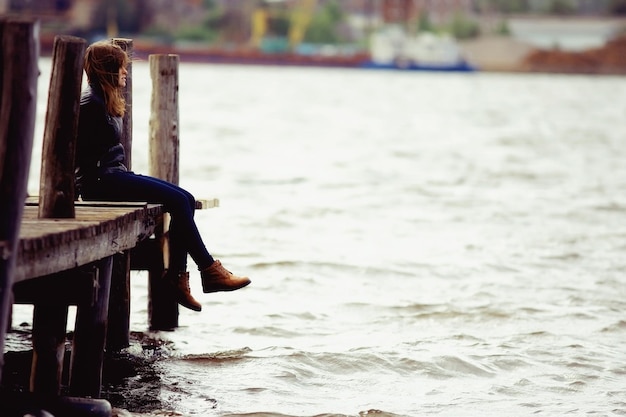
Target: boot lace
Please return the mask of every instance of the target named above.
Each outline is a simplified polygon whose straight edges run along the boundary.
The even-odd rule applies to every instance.
[[[179,274],[178,279],[178,285],[180,289],[186,291],[184,292],[190,293],[189,274],[188,272],[183,272]]]

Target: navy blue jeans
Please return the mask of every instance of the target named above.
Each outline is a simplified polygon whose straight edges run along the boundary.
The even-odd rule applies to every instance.
[[[187,264],[187,255],[188,253],[197,265],[199,269],[203,269],[213,263],[213,258],[206,248],[194,220],[195,206],[195,199],[192,194],[178,186],[157,178],[136,174],[132,172],[120,172],[103,175],[98,181],[83,185],[81,192],[83,200],[118,201],[142,201],[153,203],[163,204],[166,211],[170,213],[171,219],[169,230],[169,248],[170,252],[169,269],[176,271],[185,271]]]

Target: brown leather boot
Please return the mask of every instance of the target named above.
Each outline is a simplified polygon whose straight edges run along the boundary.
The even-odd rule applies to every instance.
[[[201,275],[203,291],[205,293],[209,293],[221,291],[233,291],[244,287],[251,283],[250,278],[236,276],[224,268],[219,260],[215,260],[213,264],[201,271]]]
[[[166,269],[164,276],[166,280],[172,287],[175,291],[175,296],[178,303],[185,307],[195,311],[201,311],[202,305],[190,294],[189,277],[189,272],[169,273]]]

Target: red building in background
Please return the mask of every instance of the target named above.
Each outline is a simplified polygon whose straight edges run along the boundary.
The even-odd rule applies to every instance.
[[[414,0],[383,0],[382,9],[381,11],[382,19],[385,23],[404,23],[414,19],[417,15],[417,8]]]
[[[469,14],[473,13],[474,0],[381,0],[380,10],[382,18],[385,23],[404,23],[414,21],[423,13],[427,13],[429,17],[435,22],[442,22],[449,19],[458,13]]]

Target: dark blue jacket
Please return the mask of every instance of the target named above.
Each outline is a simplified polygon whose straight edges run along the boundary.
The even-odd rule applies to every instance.
[[[80,194],[81,188],[109,173],[127,171],[125,164],[125,152],[121,140],[123,122],[121,117],[113,116],[107,113],[102,92],[98,86],[90,85],[83,92],[81,97],[77,139],[75,176],[76,180],[77,195]]]

